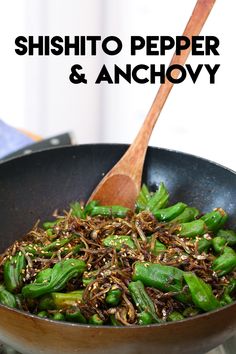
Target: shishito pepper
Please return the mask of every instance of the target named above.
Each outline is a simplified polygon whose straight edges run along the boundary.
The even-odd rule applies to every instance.
[[[42,318],[48,318],[49,317],[49,313],[48,315],[47,311],[43,310],[45,311],[41,311],[37,313],[37,317],[38,316]]]
[[[84,290],[76,290],[74,291],[66,293],[54,292],[53,292],[44,296],[40,299],[39,305],[39,309],[41,310],[52,309],[60,309],[73,306],[82,301],[83,295]]]
[[[186,237],[190,237],[190,238],[202,235],[206,232],[207,232],[207,229],[204,221],[200,219],[199,220],[195,220],[190,222],[185,223],[181,223],[180,222],[179,227],[176,232],[181,236]]]
[[[147,311],[143,311],[137,314],[138,320],[138,324],[141,325],[148,325],[153,323],[153,319],[152,315],[148,312]]]
[[[96,325],[103,325],[104,322],[103,321],[99,316],[98,314],[95,314],[91,316],[89,320],[89,324]]]
[[[167,205],[169,198],[169,194],[164,184],[164,183],[161,182],[158,189],[148,201],[146,207],[146,209],[151,211],[152,212],[155,210],[163,208]]]
[[[228,285],[224,287],[224,291],[222,296],[220,300],[221,305],[224,306],[233,302],[234,301],[231,296],[231,295],[235,293],[236,287],[236,279],[231,279]]]
[[[23,296],[31,298],[35,298],[43,295],[49,293],[57,291],[63,289],[69,280],[75,277],[80,275],[85,271],[86,265],[84,261],[77,259],[67,259],[62,261],[55,264],[52,270],[51,276],[49,281],[44,283],[34,283],[26,285],[22,288],[22,292]]]
[[[128,288],[130,292],[132,298],[135,304],[139,310],[140,312],[144,311],[149,313],[150,314],[152,318],[152,322],[154,322],[158,323],[162,322],[158,317],[156,313],[154,305],[151,299],[145,290],[143,283],[139,280],[132,282],[129,283]]]
[[[95,200],[93,200],[89,202],[85,207],[78,202],[71,203],[70,206],[70,207],[72,211],[71,215],[75,217],[82,218],[80,219],[85,219],[88,214],[89,216],[94,207],[95,207],[99,205],[99,202]]]
[[[134,271],[132,279],[135,281],[139,280],[146,286],[153,287],[161,290],[167,292],[175,292],[179,294],[174,295],[178,300],[187,303],[191,302],[191,298],[189,293],[184,293],[183,290],[184,284],[183,271],[175,267],[155,263],[145,262],[136,262],[135,264]]]
[[[116,306],[120,303],[122,294],[122,291],[120,289],[116,288],[117,289],[110,289],[107,294],[105,299],[106,303],[110,305],[111,306]]]
[[[46,230],[51,229],[59,223],[61,222],[61,219],[57,219],[54,221],[47,221],[43,223],[43,228]]]
[[[85,287],[91,283],[93,281],[94,281],[99,272],[99,270],[93,270],[95,271],[86,272],[86,270],[83,274],[82,281],[84,287]]]
[[[61,312],[57,312],[53,314],[52,319],[58,321],[64,321],[65,319],[65,318],[64,314],[60,313]]]
[[[208,239],[204,237],[202,237],[198,242],[198,252],[200,253],[205,252],[207,253],[212,245],[212,239]]]
[[[127,214],[130,209],[127,208],[122,206],[115,205],[113,206],[96,206],[91,210],[90,215],[93,216],[101,215],[102,216],[118,217],[122,218],[126,217]]]
[[[218,276],[222,276],[227,274],[234,270],[234,269],[236,266],[236,252],[231,248],[227,246],[225,248],[224,246],[223,254],[221,255],[213,261],[212,268],[216,273],[217,271]]]
[[[174,311],[172,312],[171,312],[167,318],[167,321],[172,321],[170,322],[175,321],[183,320],[184,318],[184,317],[180,312]]]
[[[85,207],[84,210],[86,215],[90,215],[90,214],[94,207],[98,206],[99,204],[99,202],[95,200],[90,201]]]
[[[214,249],[216,253],[221,253],[223,251],[227,241],[226,240],[226,239],[219,236],[213,238],[212,243],[213,249]]]
[[[162,253],[166,250],[166,246],[158,240],[155,239],[153,243],[152,237],[148,237],[147,239],[148,241],[150,253],[156,256],[157,256],[161,253]]]
[[[112,247],[116,249],[117,251],[121,250],[122,247],[126,246],[132,249],[135,249],[136,247],[134,242],[131,237],[132,236],[124,235],[112,235],[107,237],[102,240],[103,245],[107,247]]]
[[[74,238],[72,237],[68,238],[63,238],[50,243],[47,245],[41,248],[39,252],[42,253],[48,252],[46,251],[56,250],[62,247],[68,243]]]
[[[176,203],[176,204],[164,209],[153,209],[152,212],[156,219],[160,221],[170,221],[179,215],[183,212],[187,205],[184,203],[180,202]]]
[[[70,204],[71,211],[72,209],[71,215],[76,217],[84,219],[86,216],[86,214],[84,209],[79,202],[75,202],[73,203]]]
[[[47,268],[42,270],[37,274],[35,281],[37,283],[48,283],[50,280],[52,273],[53,269],[51,268]]]
[[[227,213],[221,208],[217,208],[213,210],[213,211],[206,214],[201,217],[201,221],[202,219],[204,221],[206,225],[208,230],[211,231],[215,232],[221,228],[225,223],[227,221],[228,217]]]
[[[150,200],[151,196],[150,192],[146,184],[143,184],[139,193],[136,203],[136,209],[138,212],[146,209],[147,207],[148,201]]]
[[[0,303],[6,306],[14,308],[17,308],[17,302],[16,298],[12,293],[7,290],[6,289],[3,285],[0,285]]]
[[[192,296],[192,299],[195,305],[199,308],[207,312],[207,311],[211,311],[221,307],[220,303],[215,297],[213,293],[210,285],[206,283],[200,278],[196,276],[197,275],[192,272],[184,272],[183,276],[188,286]]]
[[[221,229],[217,232],[216,236],[219,237],[224,238],[226,241],[228,246],[235,246],[236,244],[236,233],[232,230],[225,230]]]
[[[199,210],[193,207],[186,207],[182,212],[182,213],[177,216],[173,219],[172,218],[171,223],[184,223],[192,221],[199,215]]]
[[[25,269],[26,265],[26,260],[24,255],[22,252],[18,252],[17,254],[11,257],[5,262],[4,267],[3,274],[4,272],[4,283],[7,290],[11,292],[16,293],[20,291],[23,284],[23,273]]]
[[[76,308],[72,308],[67,310],[66,309],[65,316],[66,321],[78,323],[83,323],[83,324],[87,323],[87,321],[85,317],[83,315],[79,309]]]

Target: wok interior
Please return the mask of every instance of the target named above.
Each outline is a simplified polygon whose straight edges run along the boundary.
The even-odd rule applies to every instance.
[[[70,202],[77,200],[86,201],[92,191],[103,176],[125,152],[127,145],[105,144],[95,144],[60,148],[37,153],[9,161],[0,165],[0,196],[1,202],[0,225],[0,253],[15,240],[21,238],[35,223],[38,219],[43,220],[50,219],[54,209],[62,210],[68,207]],[[230,220],[228,226],[236,229],[236,180],[236,173],[203,159],[183,153],[150,147],[147,153],[143,175],[143,180],[154,191],[161,181],[165,183],[170,193],[170,202],[182,201],[205,212],[209,211],[216,207],[223,207],[230,215]]]

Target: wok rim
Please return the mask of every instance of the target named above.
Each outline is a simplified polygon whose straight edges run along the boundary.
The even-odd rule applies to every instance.
[[[74,148],[83,147],[94,147],[98,146],[105,147],[113,146],[124,147],[127,149],[131,145],[127,143],[86,143],[84,144],[76,144],[64,146],[57,146],[46,148],[44,148],[40,150],[31,152],[30,154],[27,154],[19,156],[7,158],[6,156],[2,162],[0,159],[0,167],[9,163],[15,160],[25,159],[26,158],[30,158],[30,156],[39,155],[37,154],[47,153],[51,151],[60,150],[73,150]],[[236,171],[229,167],[225,166],[224,165],[220,163],[207,158],[186,152],[169,148],[166,148],[157,146],[153,146],[149,145],[147,151],[150,149],[155,149],[172,153],[184,155],[190,157],[196,158],[196,159],[204,161],[228,171],[236,175]]]
[[[109,329],[119,328],[121,330],[133,329],[169,327],[174,326],[178,323],[183,323],[188,322],[207,317],[212,314],[216,314],[236,305],[236,300],[232,303],[224,306],[215,310],[204,313],[191,317],[176,321],[159,323],[147,325],[133,325],[125,326],[103,325],[96,325],[75,323],[63,321],[58,321],[47,318],[42,318],[36,315],[29,313],[25,311],[9,307],[0,303],[0,309],[2,308],[6,310],[20,315],[26,318],[30,318],[37,321],[50,323],[54,325],[61,326],[75,327],[91,329],[91,328],[98,329],[104,328]],[[85,144],[78,144],[66,146],[58,146],[40,150],[32,153],[11,158],[0,161],[0,170],[2,165],[6,165],[11,162],[16,160],[27,159],[33,156],[42,154],[46,154],[51,151],[60,150],[71,150],[75,149],[79,147],[94,147],[98,146],[105,147],[122,147],[127,149],[131,144],[119,143],[87,143]],[[192,157],[198,160],[201,160],[221,168],[235,175],[236,175],[236,171],[219,163],[197,155],[172,149],[155,146],[148,146],[148,150],[159,150],[189,157]]]
[[[107,325],[96,325],[76,323],[64,321],[59,321],[47,318],[45,318],[29,313],[25,311],[12,308],[2,304],[0,304],[0,309],[2,308],[14,313],[21,315],[24,317],[33,319],[33,320],[46,322],[54,325],[55,324],[63,326],[65,325],[71,327],[87,328],[88,329],[93,328],[97,329],[106,328],[111,329],[118,328],[122,330],[130,328],[130,329],[145,328],[157,328],[176,325],[176,323],[183,323],[193,321],[199,318],[204,319],[205,317],[209,317],[210,314],[214,314],[226,309],[232,307],[236,305],[236,300],[231,304],[229,304],[215,310],[204,313],[191,317],[180,320],[160,323],[158,323],[147,325],[131,325],[127,326]]]

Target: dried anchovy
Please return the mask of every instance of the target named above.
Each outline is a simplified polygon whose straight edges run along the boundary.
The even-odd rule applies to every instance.
[[[51,236],[36,223],[34,227],[21,241],[17,241],[0,256],[0,279],[2,278],[4,262],[18,251],[23,252],[27,261],[27,265],[24,276],[25,284],[32,282],[40,270],[50,267],[61,260],[71,258],[79,258],[87,261],[87,272],[96,272],[91,282],[86,286],[83,296],[83,303],[77,304],[86,319],[96,313],[106,322],[112,313],[118,321],[125,325],[137,324],[137,314],[130,297],[129,291],[127,286],[132,279],[132,271],[135,261],[146,261],[174,266],[186,271],[193,271],[212,286],[214,294],[219,298],[222,293],[223,286],[228,282],[227,276],[219,278],[211,269],[213,259],[210,254],[199,254],[197,250],[198,240],[194,243],[185,238],[180,237],[174,234],[176,226],[158,222],[150,212],[144,211],[138,214],[130,213],[124,219],[112,217],[105,217],[101,216],[93,217],[88,216],[84,219],[77,218],[66,212],[64,216],[55,214],[60,221],[53,228],[53,232]],[[147,287],[147,292],[153,301],[157,313],[160,318],[165,319],[174,310],[183,310],[185,305],[174,298],[175,293],[164,293],[159,290]],[[119,251],[103,245],[102,240],[109,235],[130,235],[136,247],[134,250],[125,246]],[[106,294],[114,285],[122,290],[122,299],[120,305],[115,308],[108,308],[105,303]],[[68,244],[52,251],[52,255],[40,250],[55,241],[62,241],[65,237],[71,238]],[[155,240],[162,242],[167,248],[157,256],[152,255],[149,249],[153,249]],[[81,280],[76,279],[68,283],[67,287],[70,291],[83,288]],[[32,309],[30,305],[24,304],[23,309],[32,312],[36,311],[37,307]],[[73,250],[78,244],[83,244],[78,254],[73,254]],[[36,255],[25,251],[28,245],[32,247]],[[147,244],[147,237],[152,235],[151,243]]]

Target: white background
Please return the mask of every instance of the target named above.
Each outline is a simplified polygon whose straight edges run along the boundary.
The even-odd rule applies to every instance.
[[[10,124],[27,129],[45,137],[68,131],[73,131],[79,143],[108,142],[132,142],[151,104],[159,85],[128,83],[117,85],[95,85],[94,80],[104,62],[111,69],[114,63],[122,67],[129,62],[133,65],[142,63],[151,64],[169,63],[172,53],[164,57],[153,56],[148,57],[141,53],[131,58],[128,48],[128,40],[131,35],[169,35],[173,36],[181,35],[195,4],[194,0],[49,0],[0,0],[0,117]],[[201,73],[195,86],[189,79],[173,88],[153,134],[150,144],[188,152],[211,159],[236,170],[235,147],[235,138],[236,98],[234,85],[236,77],[235,62],[236,55],[235,44],[235,21],[236,5],[235,0],[216,0],[215,6],[203,30],[201,35],[216,35],[220,40],[220,56],[200,57],[189,57],[188,61],[194,68],[198,63],[222,64],[216,76],[216,85],[209,85],[209,75]],[[95,57],[67,57],[63,56],[37,57],[19,56],[15,54],[15,38],[20,35],[29,36],[52,35],[99,35],[103,36],[115,35],[121,38],[124,44],[124,51],[115,57],[108,57],[101,52]],[[70,68],[75,63],[81,64],[87,73],[88,85],[73,85],[69,80]]]

